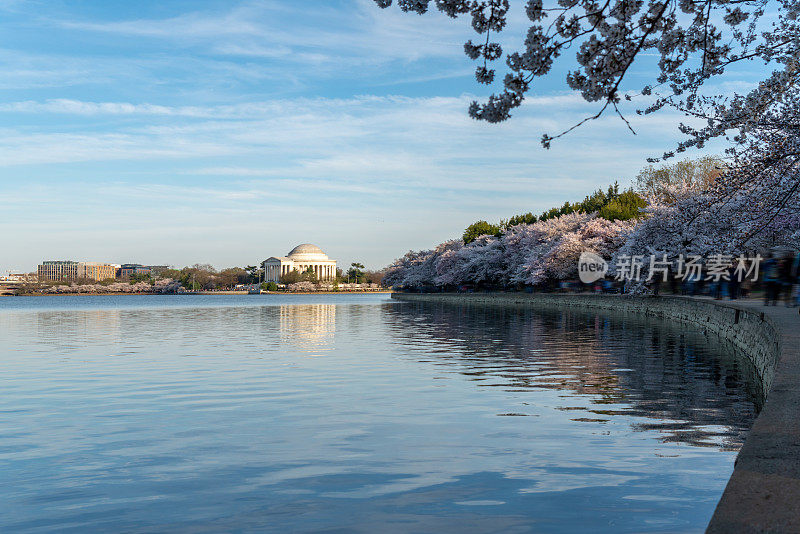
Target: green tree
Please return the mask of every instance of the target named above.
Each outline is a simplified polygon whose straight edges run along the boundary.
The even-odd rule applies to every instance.
[[[162,271],[158,278],[167,279],[180,280],[182,274],[181,270],[175,269],[167,269]]]
[[[289,284],[296,283],[301,281],[301,273],[297,270],[292,270],[287,273],[283,274],[280,278],[281,284]]]
[[[244,284],[249,282],[250,278],[250,274],[245,269],[238,267],[225,268],[219,272],[219,285],[226,288],[231,288],[239,284]]]
[[[348,281],[352,281],[354,283],[365,283],[366,279],[365,272],[362,270],[366,267],[362,264],[357,262],[353,262],[347,272],[347,277]]]
[[[145,282],[151,282],[151,277],[149,273],[134,273],[129,276],[128,281],[131,285],[144,281]]]
[[[211,265],[205,264],[195,264],[195,265],[181,269],[179,279],[183,286],[193,290],[209,289],[213,289],[217,287],[219,280],[218,273]]]
[[[501,221],[500,226],[503,231],[515,226],[522,224],[531,224],[537,222],[537,217],[530,212],[524,214],[512,216],[511,218],[506,221]]]
[[[600,209],[598,215],[603,218],[611,221],[618,220],[627,220],[641,217],[642,213],[642,209],[646,207],[647,203],[643,198],[633,191],[629,190],[624,192]]]
[[[480,220],[468,226],[465,230],[463,236],[464,244],[468,244],[474,241],[479,237],[483,235],[500,236],[501,234],[501,230],[500,226],[491,224],[483,220]]]
[[[257,283],[259,279],[259,267],[251,265],[247,265],[244,269],[247,273],[249,278],[247,283]]]
[[[316,284],[318,283],[318,278],[312,267],[308,267],[305,271],[301,272],[300,281],[307,281]]]

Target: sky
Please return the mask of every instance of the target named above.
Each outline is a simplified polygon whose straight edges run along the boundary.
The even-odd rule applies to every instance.
[[[252,265],[271,256],[284,255],[298,243],[314,243],[344,266],[356,260],[379,269],[411,249],[422,249],[459,236],[468,224],[481,219],[492,221],[577,200],[610,183],[630,184],[649,156],[658,156],[681,138],[676,130],[681,117],[669,111],[643,118],[629,112],[635,135],[613,115],[591,122],[545,150],[538,143],[543,133],[556,133],[598,110],[565,87],[569,58],[540,83],[510,121],[495,126],[468,118],[467,105],[492,91],[474,81],[475,64],[463,54],[463,41],[475,37],[467,19],[453,20],[435,12],[422,16],[377,7],[372,0],[137,1],[121,0],[0,0],[0,274],[34,270],[42,260],[61,259],[184,266],[203,262],[219,267]],[[501,40],[507,50],[519,48],[527,26],[517,1]],[[629,86],[642,87],[655,71],[646,58],[630,72]],[[745,73],[727,79],[721,90],[746,87],[754,81]]]

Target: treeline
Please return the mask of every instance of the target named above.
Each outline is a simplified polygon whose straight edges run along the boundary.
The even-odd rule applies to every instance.
[[[85,279],[67,281],[27,282],[21,289],[21,293],[149,293],[172,293],[180,291],[199,291],[232,290],[238,287],[245,286],[270,290],[278,290],[278,284],[265,282],[263,267],[253,266],[223,268],[219,270],[208,264],[195,264],[178,269],[167,269],[154,276],[147,274],[135,274],[123,280],[110,279],[101,281]],[[338,268],[335,279],[324,281],[326,285],[351,284],[382,284],[384,270],[367,270],[362,263],[354,262],[345,272]],[[319,287],[323,281],[319,280],[312,269],[305,272],[293,271],[281,277],[280,283],[286,285],[304,283]]]
[[[469,244],[482,235],[487,235],[499,237],[514,227],[523,224],[532,224],[545,221],[573,213],[589,214],[596,213],[598,217],[610,221],[625,221],[637,218],[641,215],[642,209],[646,207],[647,203],[643,197],[632,189],[620,192],[619,184],[615,182],[605,190],[600,189],[585,197],[582,201],[573,203],[565,202],[561,207],[554,207],[541,213],[538,217],[531,212],[513,216],[506,220],[502,220],[496,225],[483,220],[477,221],[466,228],[462,237],[464,244]]]
[[[263,289],[274,290],[278,288],[277,284],[265,282],[263,267],[250,265],[245,267],[233,267],[217,270],[209,264],[196,264],[182,269],[170,269],[163,272],[158,278],[163,279],[171,279],[179,282],[182,287],[188,290],[230,290],[243,285],[261,285]],[[326,282],[335,284],[344,283],[370,283],[381,284],[384,274],[383,270],[375,271],[365,269],[363,264],[354,261],[346,272],[338,268],[335,279]],[[321,282],[312,269],[303,272],[295,270],[283,275],[279,282],[286,285],[304,282],[309,282],[318,286]]]
[[[764,258],[775,248],[800,249],[800,198],[791,186],[779,192],[783,197],[752,182],[739,183],[724,162],[713,157],[642,169],[633,188],[620,193],[617,184],[589,195],[583,201],[548,210],[538,217],[528,214],[516,216],[495,226],[482,220],[469,226],[461,238],[444,242],[429,250],[410,251],[387,268],[384,284],[391,287],[421,290],[443,290],[459,288],[518,289],[525,287],[552,288],[577,278],[577,262],[582,252],[591,251],[609,261],[611,277],[620,258],[664,258],[676,269],[678,258],[692,256],[706,258],[712,255],[739,256],[761,254]],[[650,265],[644,260],[638,281],[647,280]],[[645,287],[638,282],[629,286],[629,290],[640,291]]]

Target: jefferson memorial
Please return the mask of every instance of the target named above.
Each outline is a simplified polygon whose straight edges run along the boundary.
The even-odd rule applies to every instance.
[[[271,257],[264,262],[265,270],[265,281],[279,282],[282,276],[294,270],[302,273],[311,268],[316,275],[318,280],[332,280],[336,274],[336,260],[331,259],[318,247],[312,244],[300,244],[294,248],[284,257]]]

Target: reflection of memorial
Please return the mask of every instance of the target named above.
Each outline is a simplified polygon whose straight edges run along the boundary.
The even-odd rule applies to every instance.
[[[597,421],[616,416],[645,418],[631,421],[634,427],[662,431],[664,441],[675,441],[702,446],[740,447],[755,416],[755,405],[747,397],[751,370],[738,358],[712,346],[702,334],[654,320],[599,315],[589,312],[544,312],[521,308],[411,303],[385,308],[398,342],[432,352],[442,363],[454,366],[478,386],[497,387],[512,391],[552,389],[573,392],[564,402],[582,406],[564,406],[559,409],[583,411],[587,416],[575,420]]]
[[[281,337],[303,345],[318,345],[323,343],[335,333],[336,306],[332,304],[303,304],[301,305],[281,305],[279,313],[279,329]]]

